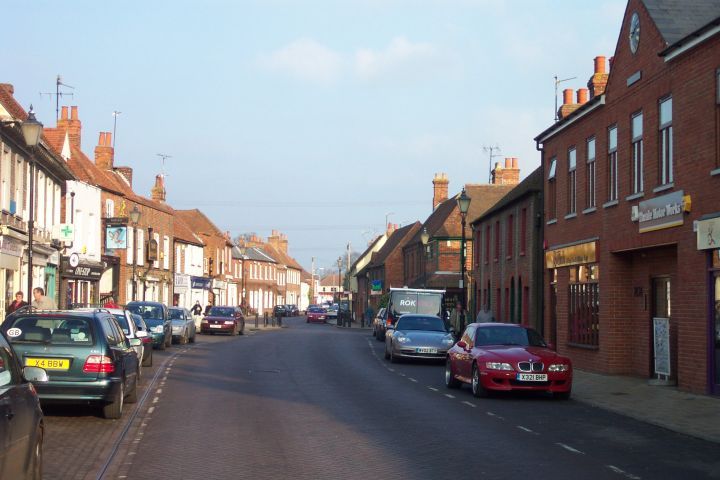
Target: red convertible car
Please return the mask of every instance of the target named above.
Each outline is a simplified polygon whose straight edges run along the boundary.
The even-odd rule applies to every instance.
[[[448,352],[445,371],[445,383],[448,388],[458,388],[464,383],[470,384],[474,395],[482,398],[492,391],[508,391],[515,390],[551,392],[555,398],[567,399],[571,396],[572,380],[572,365],[569,358],[559,355],[548,347],[540,334],[530,328],[514,324],[486,323],[474,323],[467,326],[460,340]]]

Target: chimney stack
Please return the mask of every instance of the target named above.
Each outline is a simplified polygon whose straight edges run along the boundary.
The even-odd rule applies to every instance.
[[[569,115],[576,110],[580,105],[573,103],[573,99],[574,93],[573,89],[564,89],[563,92],[563,105],[559,108],[558,113],[558,118],[561,120]]]
[[[499,162],[496,162],[495,167],[492,172],[492,185],[516,185],[519,183],[520,171],[518,165],[518,161],[517,157],[505,157],[505,167],[503,168]]]
[[[100,132],[98,144],[95,148],[95,163],[100,169],[109,170],[113,170],[114,156],[114,151],[112,147],[112,133],[108,132]]]
[[[436,173],[433,180],[433,211],[439,204],[448,199],[448,189],[449,181],[445,173]]]
[[[597,56],[594,60],[594,73],[589,80],[587,85],[591,99],[599,95],[603,94],[607,85],[608,77],[608,73],[606,73],[606,56]]]
[[[57,128],[67,132],[71,145],[77,148],[81,148],[81,122],[79,119],[77,106],[71,106],[70,118],[68,118],[68,110],[66,106],[62,106],[61,117],[57,122]]]
[[[133,169],[130,167],[125,166],[123,167],[116,167],[112,170],[114,170],[120,173],[126,180],[129,186],[132,188],[133,174]]]
[[[164,183],[164,177],[161,173],[156,176],[155,186],[151,189],[151,199],[161,202],[165,202],[166,196],[166,191]]]

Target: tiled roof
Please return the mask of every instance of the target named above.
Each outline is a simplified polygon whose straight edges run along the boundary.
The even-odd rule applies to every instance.
[[[420,230],[421,226],[420,222],[415,222],[415,223],[407,225],[396,230],[392,233],[383,246],[375,254],[371,261],[367,264],[363,270],[369,269],[383,265],[390,254],[398,248],[402,248],[413,236],[417,232]]]
[[[720,19],[720,1],[716,0],[643,0],[645,7],[668,46],[672,45],[710,24],[716,22]]]
[[[265,262],[277,263],[276,260],[268,255],[259,248],[257,247],[247,247],[245,251],[245,255],[249,260]]]
[[[187,224],[184,219],[177,215],[175,215],[173,220],[174,238],[183,242],[200,246],[204,246],[205,244],[201,238],[193,232],[191,228]]]
[[[471,224],[475,223],[521,198],[527,194],[534,192],[538,192],[542,191],[543,184],[542,171],[541,167],[538,167],[520,183],[511,190],[491,207],[478,217],[472,219]]]
[[[331,287],[340,285],[342,281],[343,276],[339,282],[338,277],[339,279],[338,274],[329,274],[320,279],[320,285],[323,286],[327,286]]]
[[[280,263],[285,265],[290,268],[298,270],[302,270],[302,266],[297,263],[297,261],[284,252],[279,250],[268,244],[267,244],[262,247],[271,257],[275,259]]]
[[[15,119],[23,121],[27,118],[27,113],[15,99],[12,91],[13,87],[9,84],[2,83],[0,86],[0,103],[8,112]]]
[[[225,236],[223,232],[203,213],[198,209],[193,209],[189,210],[175,210],[174,212],[183,219],[194,232],[210,235]],[[229,240],[225,240],[229,243],[231,243]]]

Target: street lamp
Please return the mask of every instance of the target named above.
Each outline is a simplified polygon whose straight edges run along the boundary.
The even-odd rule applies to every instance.
[[[246,272],[245,268],[247,257],[246,258],[247,249],[244,245],[243,247],[239,247],[242,259],[241,271],[242,277],[242,306],[245,311],[247,311],[246,284]]]
[[[34,113],[31,104],[27,119],[21,125],[22,133],[26,144],[30,149],[30,170],[29,193],[28,239],[28,277],[27,281],[28,293],[28,299],[32,300],[33,264],[33,252],[32,247],[33,243],[34,223],[34,209],[35,183],[34,185],[35,151],[40,139],[43,128],[43,124],[37,120]]]
[[[471,199],[467,194],[464,187],[461,193],[457,200],[458,207],[461,215],[461,242],[460,251],[461,273],[461,277],[459,285],[462,290],[462,302],[463,310],[467,309],[466,300],[465,287],[464,283],[465,277],[465,237],[466,217],[470,205]]]
[[[422,270],[423,276],[423,288],[427,287],[426,286],[426,277],[427,247],[430,237],[427,231],[426,227],[423,227],[420,237],[423,248]]]
[[[134,248],[133,257],[133,277],[132,300],[136,302],[136,295],[137,281],[136,277],[137,253],[138,251],[136,243],[137,243],[137,227],[141,214],[141,213],[136,204],[133,209],[129,214],[130,220],[133,225],[133,250]]]

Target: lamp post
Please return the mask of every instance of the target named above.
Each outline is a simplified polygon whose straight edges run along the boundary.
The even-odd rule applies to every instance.
[[[135,205],[129,215],[130,216],[130,220],[133,225],[133,250],[134,248],[133,257],[133,277],[132,300],[136,302],[136,297],[137,281],[136,277],[137,255],[138,250],[136,245],[137,241],[137,227],[141,214],[140,210],[139,210],[137,205]]]
[[[460,211],[461,219],[461,244],[460,249],[461,277],[459,285],[462,290],[462,303],[463,311],[465,311],[467,307],[466,301],[465,278],[465,239],[466,217],[470,205],[471,199],[467,194],[464,187],[461,193],[457,200],[458,207]]]
[[[35,186],[34,178],[35,174],[35,150],[40,140],[43,128],[43,124],[36,119],[31,104],[27,119],[21,125],[22,132],[26,145],[31,148],[29,157],[30,163],[29,200],[28,233],[28,276],[27,280],[28,300],[32,301],[33,265],[33,250],[34,216],[35,204],[34,206]]]
[[[244,247],[239,247],[242,258],[241,272],[242,278],[242,282],[241,286],[242,290],[242,306],[245,311],[247,311],[246,285],[246,272],[245,268],[247,257],[246,255],[247,251],[246,247],[242,246]]]
[[[426,274],[427,252],[427,247],[430,237],[425,226],[424,226],[420,237],[423,248],[422,270],[423,276],[423,288],[426,288]]]

